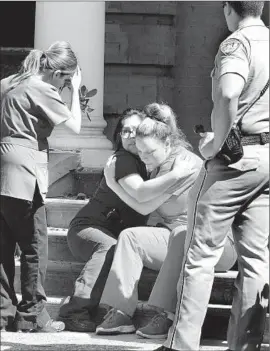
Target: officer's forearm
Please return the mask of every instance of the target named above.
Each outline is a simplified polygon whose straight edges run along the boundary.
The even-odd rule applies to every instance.
[[[238,101],[238,97],[228,97],[220,96],[217,102],[213,111],[213,129],[214,133],[213,152],[213,157],[219,152],[227,137],[235,119],[237,115]]]

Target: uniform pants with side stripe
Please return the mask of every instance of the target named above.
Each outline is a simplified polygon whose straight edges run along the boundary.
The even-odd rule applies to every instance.
[[[257,166],[252,169],[242,171],[227,166],[218,159],[206,161],[194,185],[189,194],[188,207],[188,226],[184,262],[178,285],[179,287],[177,308],[174,321],[164,346],[174,350],[199,350],[201,331],[210,297],[214,276],[214,268],[222,254],[228,230],[232,226],[238,259],[239,272],[235,283],[236,289],[228,331],[228,345],[230,350],[259,350],[263,337],[264,325],[268,302],[269,280],[269,251],[268,247],[269,237],[269,157],[267,148],[258,146],[259,160]]]
[[[153,288],[150,295],[148,302],[149,305],[157,307],[160,309],[174,314],[176,309],[177,301],[177,290],[179,290],[178,282],[184,257],[184,248],[186,233],[186,226],[179,226],[173,230],[170,236],[166,257],[160,270]],[[231,229],[230,228],[225,244],[223,253],[215,268],[215,272],[225,272],[231,269],[234,265],[237,259],[237,255],[233,241]]]

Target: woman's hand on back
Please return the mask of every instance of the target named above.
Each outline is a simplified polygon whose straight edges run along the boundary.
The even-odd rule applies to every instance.
[[[81,70],[79,66],[77,66],[76,70],[72,78],[71,79],[71,83],[73,90],[78,91],[81,83],[81,78],[82,78],[81,74]]]
[[[116,159],[114,155],[111,155],[108,160],[104,169],[104,174],[106,181],[107,185],[109,186],[113,183],[115,182],[115,169]]]
[[[202,156],[206,159],[210,158],[213,154],[213,149],[214,133],[212,132],[208,132],[204,133],[200,133],[201,138],[199,142],[199,150]]]
[[[176,156],[174,161],[173,166],[171,170],[174,174],[176,178],[176,180],[183,178],[183,174],[187,173],[188,174],[191,167],[190,161],[188,160],[186,160],[181,157]]]

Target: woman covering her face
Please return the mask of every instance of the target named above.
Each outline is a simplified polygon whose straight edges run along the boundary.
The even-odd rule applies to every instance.
[[[69,44],[65,42],[56,42],[45,51],[32,50],[25,59],[18,73],[1,80],[1,140],[0,144],[1,156],[1,210],[1,247],[0,278],[1,312],[0,329],[53,332],[64,330],[64,323],[52,321],[45,307],[46,297],[44,290],[44,282],[46,271],[48,246],[47,229],[44,200],[48,186],[48,143],[47,139],[55,126],[61,123],[69,129],[76,133],[80,133],[81,121],[81,115],[78,89],[81,81],[81,74],[77,64],[77,59]],[[14,255],[16,243],[21,249],[21,287],[22,301],[18,304],[14,288],[14,278],[15,272]],[[65,83],[68,78],[71,82],[72,101],[71,112],[61,99],[58,91]]]
[[[192,152],[190,146],[181,130],[177,128],[175,115],[169,106],[156,103],[146,106],[145,111],[148,117],[138,127],[136,133],[136,146],[140,157],[146,165],[147,169],[151,171],[151,178],[157,179],[172,172],[178,176],[178,181],[171,187],[158,193],[154,190],[146,192],[141,190],[144,185],[135,175],[130,181],[129,188],[114,178],[114,160],[110,162],[105,169],[106,182],[118,195],[124,201],[137,211],[143,214],[149,214],[156,209],[163,222],[154,227],[141,227],[125,229],[119,236],[112,265],[104,290],[101,302],[113,307],[96,331],[99,334],[130,333],[136,331],[131,319],[135,311],[138,301],[138,294],[137,287],[143,267],[159,271],[164,261],[170,259],[170,263],[166,263],[167,269],[163,270],[162,277],[158,277],[157,283],[161,289],[155,287],[152,292],[149,303],[159,306],[167,300],[166,310],[174,312],[176,301],[176,288],[184,253],[184,246],[187,222],[187,196],[202,166],[202,160]],[[228,269],[234,264],[236,255],[232,254],[232,258],[222,269]],[[233,247],[228,241],[228,250],[232,253]],[[176,229],[171,236],[172,229]],[[157,296],[157,290],[161,295]]]

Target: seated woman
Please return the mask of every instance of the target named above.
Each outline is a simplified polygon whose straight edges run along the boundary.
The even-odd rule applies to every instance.
[[[112,262],[115,246],[119,233],[128,227],[145,226],[148,219],[147,215],[141,214],[122,201],[107,185],[103,176],[98,188],[90,201],[77,214],[70,224],[67,236],[69,248],[76,259],[86,264],[75,283],[74,291],[68,302],[60,307],[59,318],[65,322],[66,330],[77,331],[95,331],[96,326],[92,319],[99,302]],[[144,113],[137,110],[129,109],[124,112],[120,118],[114,134],[114,138],[117,145],[117,150],[114,155],[116,161],[115,172],[115,179],[128,188],[135,177],[138,182],[145,184],[158,194],[162,193],[177,181],[178,177],[173,171],[163,177],[145,182],[148,178],[145,165],[138,156],[135,144],[135,130],[145,117]],[[146,186],[141,186],[146,195],[149,191]]]
[[[194,154],[182,131],[176,127],[176,118],[170,106],[155,104],[147,105],[144,112],[152,118],[146,118],[138,127],[136,133],[136,145],[140,156],[146,165],[148,169],[152,171],[151,177],[161,177],[172,169],[179,175],[179,181],[173,186],[158,196],[154,191],[146,196],[140,190],[141,184],[134,179],[134,183],[131,189],[114,179],[111,175],[114,171],[114,166],[113,162],[105,168],[105,175],[108,184],[119,196],[123,200],[140,213],[145,215],[157,209],[164,222],[155,227],[141,227],[125,229],[119,236],[110,272],[102,295],[101,302],[113,307],[106,316],[102,324],[97,327],[96,334],[132,333],[136,330],[131,320],[138,302],[138,295],[137,288],[141,273],[144,266],[157,271],[160,270],[166,256],[171,232],[174,228],[181,226],[182,230],[177,230],[178,239],[173,258],[176,265],[171,267],[166,288],[170,288],[170,276],[174,277],[172,289],[176,290],[176,278],[179,278],[179,267],[182,263],[187,221],[187,195],[195,180],[202,165],[202,160]],[[230,251],[234,249],[229,242]]]
[[[168,332],[173,322],[177,303],[177,292],[181,290],[181,286],[178,283],[180,277],[184,252],[183,238],[186,232],[186,226],[179,226],[172,231],[169,241],[168,250],[164,263],[162,265],[148,301],[148,305],[155,309],[157,313],[146,326],[140,328],[135,332],[138,336],[151,339],[158,339],[167,338]],[[217,264],[215,268],[215,272],[225,272],[232,268],[238,258],[235,250],[232,231],[230,231],[227,240],[222,257]]]

